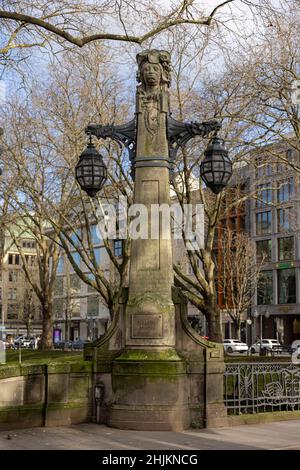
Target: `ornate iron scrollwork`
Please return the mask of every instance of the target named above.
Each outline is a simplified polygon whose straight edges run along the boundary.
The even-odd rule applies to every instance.
[[[219,122],[215,120],[207,121],[200,123],[196,122],[192,122],[188,123],[175,120],[171,116],[167,116],[167,129],[169,145],[170,160],[174,162],[175,161],[177,152],[179,148],[185,146],[189,140],[197,136],[206,137],[212,132],[216,132],[220,130],[221,126]]]
[[[98,138],[104,138],[102,139],[110,138],[118,143],[122,147],[123,144],[127,148],[133,172],[135,158],[136,142],[136,117],[130,121],[122,125],[99,125],[91,124],[85,129],[85,133],[93,135]]]
[[[167,118],[167,134],[169,145],[169,157],[171,170],[171,177],[178,149],[186,145],[189,140],[197,136],[206,137],[212,132],[217,133],[221,126],[219,122],[215,120],[207,121],[202,123],[194,122],[187,123],[178,121],[169,116]],[[101,125],[91,124],[85,129],[85,133],[93,135],[98,138],[110,138],[119,143],[120,146],[124,145],[128,149],[130,162],[132,167],[132,175],[134,178],[134,171],[136,144],[136,117],[129,122],[122,125]]]

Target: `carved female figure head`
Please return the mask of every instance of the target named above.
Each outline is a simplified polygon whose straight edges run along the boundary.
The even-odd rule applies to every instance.
[[[163,84],[167,84],[168,88],[170,85],[170,55],[167,51],[151,50],[147,50],[137,54],[138,71],[137,74],[137,81],[141,83],[146,87],[154,87]]]

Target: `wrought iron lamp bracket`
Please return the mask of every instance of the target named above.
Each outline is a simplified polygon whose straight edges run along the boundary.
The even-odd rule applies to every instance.
[[[110,138],[118,143],[120,147],[124,146],[128,149],[130,161],[133,169],[135,157],[136,143],[136,117],[127,123],[120,125],[99,125],[91,124],[84,130],[88,134],[93,135],[99,139],[101,138],[105,139]]]
[[[206,137],[212,132],[217,133],[221,126],[219,122],[215,120],[208,121],[200,123],[198,122],[192,122],[188,123],[175,120],[169,115],[167,118],[167,134],[169,145],[169,153],[171,177],[174,165],[179,147],[184,147],[189,140],[197,136]],[[118,143],[120,147],[125,146],[128,151],[132,169],[131,173],[134,180],[134,170],[136,147],[136,117],[127,123],[120,125],[104,125],[90,124],[84,131],[89,135],[93,135],[99,139],[101,138],[105,139],[110,138]]]
[[[219,122],[215,120],[207,121],[201,123],[197,122],[192,122],[188,123],[175,120],[171,116],[167,116],[167,130],[169,145],[169,149],[170,161],[174,164],[179,147],[184,147],[189,140],[197,136],[206,137],[212,132],[216,133],[220,130],[221,126]]]

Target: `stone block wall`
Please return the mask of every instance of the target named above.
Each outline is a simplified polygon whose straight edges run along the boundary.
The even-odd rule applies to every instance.
[[[25,365],[0,366],[0,430],[25,427],[66,425],[91,421],[93,396],[92,391],[93,385],[92,366],[91,362],[74,364]]]

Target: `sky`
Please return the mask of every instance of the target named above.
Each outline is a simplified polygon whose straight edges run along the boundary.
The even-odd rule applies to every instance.
[[[222,34],[226,35],[226,40],[232,44],[232,50],[234,50],[235,33],[239,39],[240,35],[254,38],[255,27],[255,23],[248,7],[240,0],[235,1],[221,8],[216,17],[222,19],[227,18],[232,11],[236,21],[229,20],[226,23],[226,29],[222,30]],[[126,83],[129,93],[133,95],[135,86],[135,73],[136,67],[135,56],[137,52],[147,46],[130,45],[111,41],[110,46],[114,52],[114,62],[118,67],[120,75]],[[28,53],[29,58],[26,65],[24,63],[24,76],[29,78],[34,75],[46,78],[48,73],[49,53],[43,49],[33,48]],[[5,91],[8,95],[14,95],[17,90],[22,86],[22,78],[14,70],[7,69],[0,71],[0,77],[2,80],[0,83],[0,106],[5,100]],[[211,53],[215,59],[211,61],[210,67],[214,73],[222,70],[222,55],[217,53],[217,46],[213,43],[206,49],[207,59]],[[223,0],[196,0],[195,4],[203,9],[205,14],[209,14],[215,6],[220,4]],[[168,9],[172,6],[173,1],[168,0],[153,1],[154,5],[162,5],[163,8]],[[120,33],[124,32],[120,23],[109,24],[109,30]],[[160,47],[162,36],[157,36],[150,47]],[[59,51],[58,46],[54,46],[54,50]],[[195,28],[191,26],[191,31]],[[87,48],[85,50],[89,53]],[[209,59],[205,61],[208,63]]]

